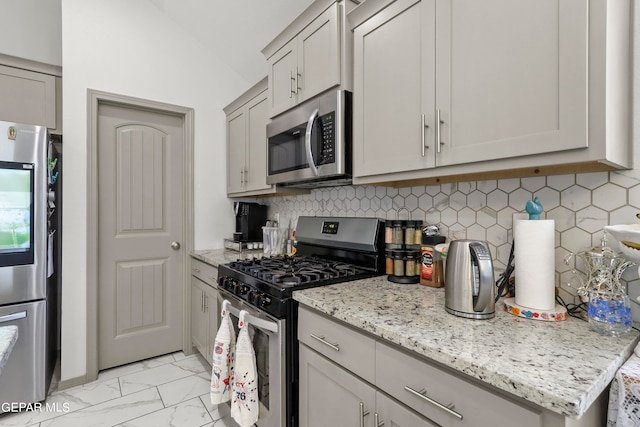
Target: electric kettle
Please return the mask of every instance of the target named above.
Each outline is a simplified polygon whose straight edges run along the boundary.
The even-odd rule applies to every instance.
[[[445,310],[449,313],[457,316],[474,319],[486,319],[493,318],[495,314],[494,277],[492,259],[487,243],[483,241],[469,240],[454,240],[450,243],[447,255],[445,278]]]

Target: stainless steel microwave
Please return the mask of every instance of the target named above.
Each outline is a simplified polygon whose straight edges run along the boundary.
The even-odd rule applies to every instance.
[[[335,90],[310,100],[275,118],[267,125],[267,183],[299,187],[315,187],[351,184],[351,146],[352,124],[351,93],[343,90]]]

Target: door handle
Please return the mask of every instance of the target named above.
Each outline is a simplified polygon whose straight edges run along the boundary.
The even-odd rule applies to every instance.
[[[327,341],[326,341],[324,336],[321,337],[314,334],[310,334],[311,337],[325,345],[331,348],[336,351],[339,351],[339,344],[333,344]]]
[[[173,250],[179,250],[181,246],[179,242],[175,241],[171,243],[170,246]]]
[[[0,323],[5,323],[10,321],[22,319],[27,317],[27,312],[25,311],[21,311],[23,312],[13,313],[8,315],[2,316],[0,316]]]
[[[441,145],[445,144],[441,140],[441,125],[445,123],[441,118],[440,109],[436,109],[436,152],[439,153],[441,152]]]
[[[364,409],[364,403],[362,402],[360,402],[360,427],[364,427],[365,426],[365,422],[364,417],[369,414],[369,411]]]
[[[307,123],[305,135],[305,147],[307,159],[308,164],[313,173],[313,175],[317,177],[319,173],[314,160],[312,151],[311,146],[311,136],[313,128],[313,124],[318,116],[319,110],[316,108],[312,113]]]
[[[439,408],[440,409],[461,420],[463,419],[463,415],[453,410],[454,404],[452,403],[448,405],[444,405],[428,397],[425,390],[417,391],[412,388],[408,386],[405,386],[404,389],[414,395]]]
[[[376,411],[376,413],[374,413],[374,427],[381,427],[385,424],[384,421],[380,421],[379,419],[379,415]]]
[[[430,126],[426,125],[425,119],[425,115],[423,113],[421,116],[421,154],[423,158],[425,155],[425,149],[430,147],[427,145],[425,145],[425,130]]]

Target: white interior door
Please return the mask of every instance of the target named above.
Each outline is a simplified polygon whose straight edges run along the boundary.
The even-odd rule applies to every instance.
[[[183,317],[183,256],[180,244],[183,239],[183,217],[184,189],[183,158],[185,154],[184,121],[182,116],[101,103],[98,109],[98,200],[99,208],[98,237],[98,368],[103,369],[182,349]]]

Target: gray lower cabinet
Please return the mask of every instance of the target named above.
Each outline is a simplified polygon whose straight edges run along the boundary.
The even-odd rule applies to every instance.
[[[380,426],[384,425],[402,427],[430,427],[436,425],[380,392],[376,388],[312,350],[301,344],[300,351],[300,427],[353,426]]]
[[[340,426],[408,426],[492,426],[515,425],[526,427],[594,427],[602,424],[601,398],[578,420],[569,419],[513,396],[508,395],[478,381],[465,377],[426,359],[304,306],[300,306],[298,319],[299,361],[299,407],[301,427]]]
[[[217,275],[217,268],[192,258],[191,295],[191,336],[192,346],[196,348],[210,365],[212,361],[212,357],[213,345],[218,326],[217,293],[216,287]]]

